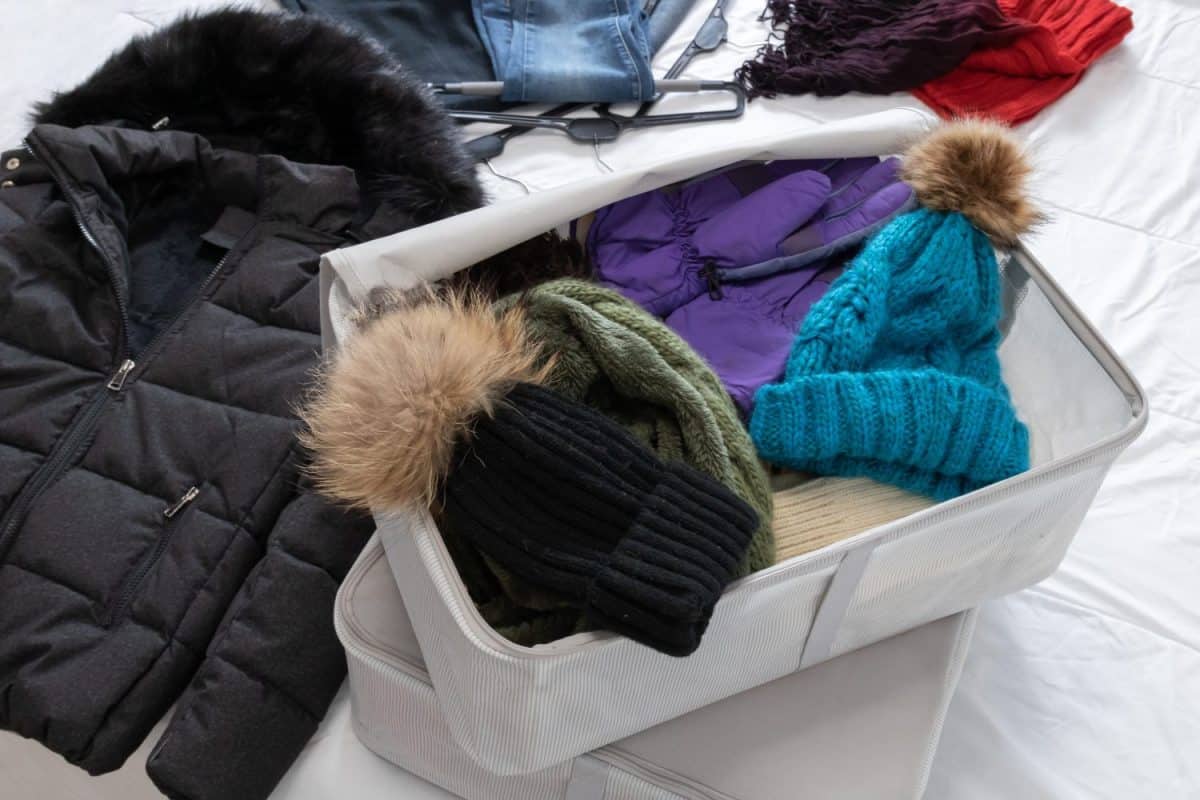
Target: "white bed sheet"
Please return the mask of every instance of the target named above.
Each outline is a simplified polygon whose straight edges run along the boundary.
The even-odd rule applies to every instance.
[[[1042,584],[985,605],[926,793],[933,800],[1012,798],[1200,798],[1200,557],[1200,215],[1200,8],[1194,0],[1129,0],[1136,27],[1122,46],[1099,61],[1075,90],[1022,129],[1033,143],[1040,174],[1035,193],[1053,217],[1029,245],[1130,365],[1151,396],[1152,416],[1146,433],[1114,467],[1062,568]],[[170,0],[42,0],[36,3],[0,2],[0,147],[12,146],[24,135],[29,104],[84,78],[114,47],[187,9],[219,3]],[[754,103],[741,121],[632,132],[598,152],[540,131],[516,139],[493,165],[497,172],[540,190],[611,166],[618,169],[680,151],[902,105],[920,105],[906,94],[886,97],[790,98]],[[344,690],[318,733],[274,795],[279,800],[432,800],[449,796],[366,752],[353,736]],[[117,774],[94,781],[31,743],[0,733],[0,796],[129,800],[157,797],[141,773],[146,747]],[[717,54],[696,58],[689,76],[726,76],[767,34],[758,18],[764,0],[733,0],[729,11],[731,44]],[[495,198],[525,191],[519,184],[483,173]],[[663,68],[689,37],[681,32],[659,56]],[[693,29],[710,4],[702,0],[681,31]],[[695,98],[671,98],[662,108],[694,107]]]

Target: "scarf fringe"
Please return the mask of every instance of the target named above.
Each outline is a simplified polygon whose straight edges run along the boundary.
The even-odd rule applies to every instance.
[[[994,0],[769,0],[762,16],[772,24],[774,38],[782,38],[782,44],[767,43],[735,75],[751,97],[814,93],[821,96],[834,96],[853,91],[882,94],[911,89],[955,69],[976,47],[1006,41],[1024,30],[1023,24],[1007,19]]]

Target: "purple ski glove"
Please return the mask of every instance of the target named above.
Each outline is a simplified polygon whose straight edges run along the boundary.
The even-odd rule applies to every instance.
[[[830,284],[841,272],[841,266],[828,267],[823,263],[746,282],[722,286],[720,300],[704,294],[674,311],[664,320],[708,362],[742,412],[749,416],[757,389],[767,383],[777,381],[783,373],[796,332],[812,304],[824,295]]]
[[[780,242],[778,256],[765,261],[729,269],[715,269],[714,279],[719,283],[743,282],[819,263],[837,255],[855,251],[862,243],[896,216],[916,207],[915,196],[910,187],[898,179],[898,160],[846,159],[824,170],[832,185],[828,199],[810,221]]]
[[[826,201],[830,188],[829,178],[820,172],[806,171],[788,174],[743,197],[724,174],[682,187],[677,193],[653,192],[617,203],[599,212],[589,234],[589,246],[599,278],[652,313],[663,316],[700,295],[711,292],[714,271],[753,264],[780,256],[780,243],[810,219]]]
[[[899,159],[889,158],[860,171],[843,168],[829,174],[833,186],[830,196],[814,220],[787,237],[780,249],[786,256],[832,248],[831,253],[855,246],[897,214],[916,206],[912,189],[898,178]],[[841,162],[848,167],[858,167],[857,160]]]
[[[589,234],[588,245],[599,277],[654,314],[658,314],[711,364],[741,409],[749,414],[756,389],[781,377],[792,342],[810,306],[821,296],[859,245],[897,215],[916,206],[911,188],[899,181],[897,159],[860,158],[823,161],[782,161],[742,166],[671,189],[653,191],[601,208]]]

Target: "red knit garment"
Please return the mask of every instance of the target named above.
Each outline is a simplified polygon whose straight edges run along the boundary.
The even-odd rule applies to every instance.
[[[1000,0],[999,7],[1010,19],[1030,23],[1030,29],[1008,44],[978,49],[952,71],[913,90],[916,96],[945,118],[968,115],[984,115],[1014,124],[1026,121],[1074,87],[1088,66],[1120,42],[1133,28],[1131,11],[1107,0]]]

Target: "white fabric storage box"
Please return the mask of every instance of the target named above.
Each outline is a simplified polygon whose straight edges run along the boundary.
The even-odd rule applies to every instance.
[[[377,539],[369,544],[339,591],[335,615],[338,636],[347,650],[353,719],[356,733],[366,746],[386,759],[469,800],[663,800],[685,798],[712,800],[792,800],[797,797],[864,798],[918,798],[922,795],[947,708],[960,674],[974,625],[975,611],[964,612],[926,625],[814,668],[773,681],[577,758],[528,775],[498,776],[480,767],[454,740],[422,659],[415,634]]]
[[[432,680],[455,738],[482,766],[501,775],[544,769],[715,701],[1034,583],[1055,570],[1113,460],[1145,427],[1147,410],[1142,390],[1106,344],[1030,255],[1021,249],[1003,264],[1007,336],[999,353],[1014,403],[1031,430],[1031,469],[1026,473],[746,577],[730,586],[719,603],[700,649],[686,659],[674,659],[606,631],[581,634],[534,648],[519,647],[491,631],[474,608],[428,513],[376,514],[381,539],[412,618]],[[377,285],[404,287],[443,276],[615,200],[746,160],[856,156],[896,152],[934,122],[919,111],[903,109],[841,121],[783,137],[748,142],[722,150],[688,154],[639,171],[614,173],[485,208],[387,238],[329,254],[322,263],[323,332],[330,348],[350,333],[345,316],[351,304]]]

